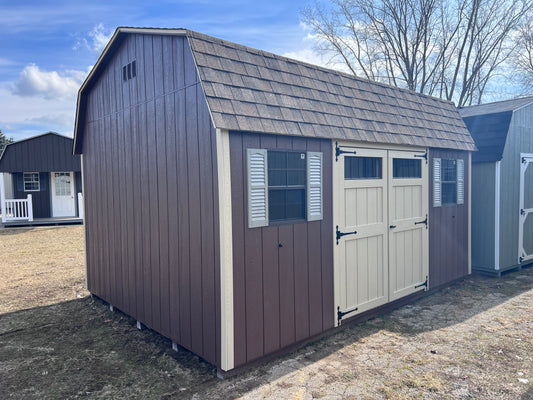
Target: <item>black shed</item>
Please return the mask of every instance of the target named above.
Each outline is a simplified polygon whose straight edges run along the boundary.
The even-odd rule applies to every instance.
[[[73,217],[79,216],[79,196],[81,201],[82,188],[80,155],[73,155],[73,139],[54,132],[50,132],[18,141],[7,145],[0,157],[0,172],[3,191],[1,196],[4,224],[28,222],[32,215],[34,220],[43,219]],[[28,211],[28,195],[30,195],[32,206]]]

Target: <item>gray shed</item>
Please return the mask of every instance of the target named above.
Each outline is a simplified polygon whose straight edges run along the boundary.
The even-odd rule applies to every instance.
[[[499,275],[504,271],[514,269],[533,262],[533,97],[528,97],[463,108],[460,112],[479,150],[472,155],[472,268],[487,273]]]

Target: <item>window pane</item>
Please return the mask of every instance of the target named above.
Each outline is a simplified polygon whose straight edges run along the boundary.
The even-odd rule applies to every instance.
[[[269,221],[277,221],[285,219],[285,194],[284,190],[269,190]]]
[[[411,159],[405,159],[393,158],[393,178],[421,178],[421,160]]]
[[[268,176],[269,182],[268,180],[269,186],[286,186],[287,184],[287,175],[286,170],[274,170],[269,167]]]
[[[441,181],[445,182],[446,181],[456,181],[457,175],[456,160],[452,160],[442,159]]]
[[[271,189],[269,192],[269,217],[270,221],[294,220],[299,219],[305,219],[305,189]]]
[[[288,172],[287,170],[287,185],[292,186],[290,185],[297,186],[303,186],[306,184],[305,179],[305,170],[297,170],[293,171],[289,170]]]
[[[382,179],[382,158],[378,157],[367,157],[349,156],[345,156],[345,179]]]
[[[269,170],[272,169],[286,169],[287,167],[287,152],[272,151],[268,151],[268,166]]]
[[[455,204],[457,199],[456,183],[455,182],[451,183],[443,183],[445,182],[441,183],[442,193],[442,204]]]
[[[304,170],[306,166],[306,162],[305,153],[289,152],[287,154],[288,161],[287,164],[287,168],[290,169],[299,169]]]

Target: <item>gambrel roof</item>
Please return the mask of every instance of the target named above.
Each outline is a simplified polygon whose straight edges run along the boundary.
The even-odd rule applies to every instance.
[[[464,150],[475,150],[474,142],[453,103],[414,92],[370,81],[344,73],[305,63],[184,29],[118,28],[99,61],[80,90],[75,135],[75,150],[79,152],[83,126],[78,122],[83,115],[83,93],[100,68],[105,68],[105,58],[111,56],[114,42],[119,42],[121,35],[135,34],[172,35],[182,35],[187,37],[215,128],[222,129],[299,136],[354,140],[373,143],[395,144]]]
[[[502,159],[513,112],[523,107],[525,107],[533,103],[533,96],[472,106],[461,108],[459,111],[473,138],[479,151],[473,154],[472,162],[494,162]]]

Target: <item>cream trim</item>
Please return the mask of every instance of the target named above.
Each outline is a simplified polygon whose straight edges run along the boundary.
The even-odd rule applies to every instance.
[[[472,227],[472,190],[471,192],[472,184],[472,154],[470,151],[468,154],[468,200],[467,198],[468,204],[468,274],[470,275],[472,272],[472,233],[471,235]]]
[[[216,129],[216,136],[218,183],[219,215],[220,265],[220,290],[221,296],[220,300],[221,308],[221,369],[225,372],[234,368],[234,322],[233,289],[232,219],[231,182],[229,132],[225,130]]]
[[[500,192],[501,188],[500,184],[501,162],[497,161],[495,164],[495,247],[495,270],[500,270],[500,259],[499,261],[500,253]]]
[[[88,272],[87,249],[87,245],[86,222],[87,215],[86,210],[86,203],[84,177],[84,157],[82,153],[80,158],[81,168],[81,174],[83,201],[83,223],[84,245],[85,253],[84,257],[85,261],[85,278],[86,288],[88,291]],[[78,215],[79,217],[80,210],[78,210]]]

